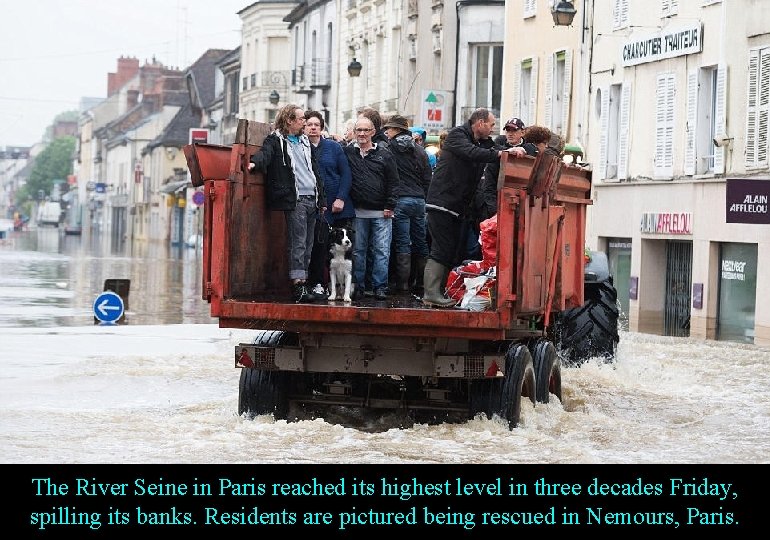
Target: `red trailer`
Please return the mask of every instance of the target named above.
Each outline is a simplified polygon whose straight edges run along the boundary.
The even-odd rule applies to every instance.
[[[504,154],[498,186],[497,265],[491,307],[484,311],[426,308],[417,297],[395,295],[383,302],[368,297],[352,303],[293,304],[287,276],[284,213],[267,210],[264,176],[246,172],[250,156],[258,150],[269,129],[267,125],[241,119],[233,147],[196,144],[184,148],[194,186],[204,186],[203,293],[221,327],[255,329],[255,342],[236,346],[233,365],[240,370],[239,414],[274,414],[276,418],[288,418],[290,405],[315,408],[328,405],[404,410],[421,419],[441,421],[496,414],[508,420],[512,427],[518,423],[522,395],[535,402],[548,402],[552,395],[561,400],[561,362],[555,344],[558,314],[584,305],[584,232],[587,206],[590,202],[590,171],[564,164],[554,152],[543,152],[536,158],[516,158]]]

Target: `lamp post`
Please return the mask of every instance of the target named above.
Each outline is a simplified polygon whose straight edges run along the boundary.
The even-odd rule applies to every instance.
[[[269,95],[268,100],[269,98],[269,102],[274,106],[277,105],[280,100],[280,95],[274,88]]]
[[[360,75],[362,68],[362,64],[356,60],[355,56],[346,69],[351,77],[357,77]]]
[[[551,11],[555,26],[571,26],[573,19],[577,12],[571,0],[561,0],[558,4],[553,7]]]

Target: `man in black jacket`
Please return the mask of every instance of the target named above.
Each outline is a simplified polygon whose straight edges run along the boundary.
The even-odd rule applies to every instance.
[[[349,161],[352,177],[351,196],[356,210],[353,261],[354,278],[356,283],[355,296],[359,297],[364,287],[368,260],[367,253],[371,251],[371,272],[374,295],[378,300],[387,300],[388,269],[392,231],[392,220],[399,190],[399,179],[396,165],[390,152],[379,143],[371,142],[375,132],[373,121],[361,115],[355,123],[355,134],[356,142],[345,147],[344,151]]]
[[[289,258],[289,275],[293,288],[294,302],[310,302],[324,300],[326,295],[317,295],[310,291],[306,283],[314,239],[315,224],[320,206],[322,213],[326,207],[323,185],[308,138],[303,133],[305,121],[303,108],[290,104],[281,108],[276,117],[275,130],[266,137],[260,150],[251,157],[249,170],[259,170],[266,174],[267,188],[267,207],[271,210],[281,210],[285,213],[288,235],[287,249]]]
[[[431,181],[432,173],[427,154],[423,147],[417,144],[414,140],[406,118],[399,115],[393,115],[383,127],[384,132],[390,141],[388,147],[396,163],[400,181],[399,197],[396,206],[393,227],[394,228],[396,265],[396,287],[398,291],[404,292],[409,290],[410,276],[412,265],[412,255],[415,255],[415,269],[422,277],[428,254],[428,247],[426,237],[426,220],[425,199]]]
[[[471,209],[478,184],[485,164],[500,159],[502,152],[513,152],[513,150],[497,150],[490,136],[495,125],[495,117],[487,108],[479,108],[472,113],[467,123],[451,129],[442,147],[442,152],[431,182],[426,204],[429,233],[431,237],[431,249],[424,273],[424,290],[423,303],[430,306],[441,307],[452,307],[456,302],[442,294],[449,270],[459,261],[459,253],[464,247],[462,239],[463,219]]]

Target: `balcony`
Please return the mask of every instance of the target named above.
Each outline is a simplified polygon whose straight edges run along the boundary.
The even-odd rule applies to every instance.
[[[298,65],[291,72],[291,82],[294,92],[301,94],[309,94],[313,92],[309,84],[309,70],[307,65]]]
[[[321,58],[317,58],[312,60],[312,66],[310,86],[311,88],[320,89],[328,89],[331,85],[331,62],[329,59]]]

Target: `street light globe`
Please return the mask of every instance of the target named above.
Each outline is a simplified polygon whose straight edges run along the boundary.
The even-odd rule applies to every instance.
[[[280,100],[280,96],[278,92],[276,90],[272,90],[269,96],[269,102],[273,105],[277,105]]]
[[[552,8],[552,14],[555,26],[571,26],[572,22],[577,11],[571,1],[567,0],[561,0],[556,6]]]
[[[346,69],[351,77],[358,77],[362,69],[362,64],[356,60],[355,56]]]

